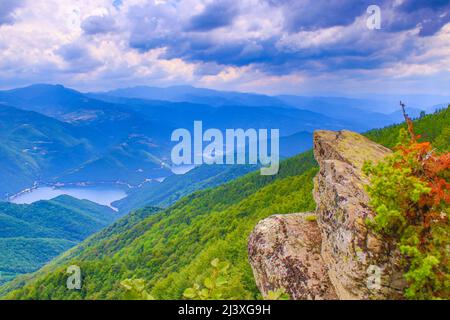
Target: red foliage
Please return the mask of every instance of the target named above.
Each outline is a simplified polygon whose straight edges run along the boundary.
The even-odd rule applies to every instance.
[[[413,170],[413,175],[417,177],[428,185],[431,190],[428,194],[423,194],[419,201],[420,211],[415,208],[411,208],[406,213],[409,218],[422,220],[425,227],[429,226],[431,221],[443,221],[447,218],[440,212],[443,206],[448,206],[450,203],[450,183],[448,182],[450,177],[450,153],[439,154],[435,152],[429,142],[418,142],[420,136],[415,134],[413,123],[409,117],[405,116],[410,139],[408,143],[397,147],[401,150],[403,157],[403,161],[397,164],[400,167],[411,167]],[[422,213],[419,217],[417,215],[418,211]]]

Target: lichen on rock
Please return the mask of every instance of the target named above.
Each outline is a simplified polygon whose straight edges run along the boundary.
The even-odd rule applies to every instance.
[[[254,273],[256,282],[263,296],[267,296],[269,291],[283,290],[293,299],[306,299],[310,300],[327,299],[337,299],[336,295],[330,281],[325,281],[328,277],[326,268],[321,257],[321,235],[316,221],[310,218],[315,215],[311,213],[276,215],[261,221],[255,228],[250,237],[248,249],[250,260]]]

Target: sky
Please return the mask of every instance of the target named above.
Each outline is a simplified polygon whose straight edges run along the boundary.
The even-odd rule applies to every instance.
[[[56,83],[84,91],[94,91],[141,85],[159,86],[188,85],[218,89],[273,94],[346,95],[394,93],[448,95],[450,86],[450,0],[385,0],[379,1],[333,0],[90,0],[0,0],[0,88],[5,89],[37,83]],[[380,10],[380,29],[368,28],[367,21],[376,17],[373,11],[368,10],[369,5],[377,5]]]

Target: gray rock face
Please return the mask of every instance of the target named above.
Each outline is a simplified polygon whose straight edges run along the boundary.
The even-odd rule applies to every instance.
[[[314,155],[321,168],[315,179],[314,197],[317,204],[318,223],[322,234],[322,256],[329,269],[329,275],[340,299],[363,299],[400,298],[402,283],[401,270],[397,264],[398,254],[394,249],[394,245],[384,241],[368,230],[364,220],[375,215],[368,206],[369,199],[364,188],[368,181],[361,171],[363,165],[366,160],[377,162],[392,152],[388,149],[358,134],[348,131],[335,132],[327,131],[317,131],[314,136]],[[375,278],[378,271],[380,275],[379,287],[376,283],[368,283]]]
[[[321,255],[321,236],[314,213],[303,213],[301,214],[275,215],[261,221],[255,228],[249,239],[249,256],[257,284],[265,298],[269,291],[275,291],[282,288],[293,299],[309,300],[326,299],[338,299],[328,278],[327,269],[324,264]]]
[[[348,131],[316,131],[314,137],[314,155],[321,168],[315,179],[314,197],[317,205],[316,211],[317,223],[305,223],[301,218],[305,214],[274,216],[260,222],[251,235],[249,241],[249,259],[253,269],[257,283],[263,295],[274,288],[284,287],[293,299],[392,299],[401,298],[404,285],[402,278],[402,270],[398,263],[399,255],[393,243],[389,243],[379,238],[368,229],[365,223],[365,219],[374,215],[368,205],[369,199],[363,186],[369,182],[360,170],[366,160],[379,161],[392,151],[356,133]]]

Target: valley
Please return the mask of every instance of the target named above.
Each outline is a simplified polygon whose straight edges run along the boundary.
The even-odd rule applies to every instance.
[[[360,132],[384,124],[392,124],[393,119],[381,113],[369,117],[363,109],[364,105],[355,108],[362,100],[327,99],[327,104],[320,100],[321,107],[313,105],[318,101],[289,97],[274,97],[252,94],[225,92],[187,87],[177,87],[158,90],[148,87],[118,91],[86,94],[58,85],[37,84],[27,87],[0,92],[0,180],[9,182],[0,184],[0,199],[6,199],[34,186],[37,180],[40,186],[79,185],[87,182],[93,186],[122,184],[137,188],[152,180],[165,178],[181,170],[170,163],[170,150],[176,143],[170,141],[171,132],[178,128],[190,127],[194,121],[202,120],[206,129],[211,127],[223,130],[230,128],[280,128],[280,156],[286,158],[311,148],[311,133],[317,128],[336,130],[347,128]],[[352,114],[351,121],[335,115]]]
[[[176,144],[170,141],[171,132],[178,128],[190,127],[194,121],[202,121],[205,127],[223,130],[230,128],[269,128],[280,128],[281,156],[286,158],[311,148],[311,134],[317,128],[335,130],[348,129],[360,132],[394,123],[401,120],[401,115],[392,116],[388,114],[364,110],[380,104],[361,99],[325,98],[310,98],[290,96],[273,97],[246,93],[225,92],[187,87],[159,88],[143,87],[107,92],[86,94],[58,85],[40,84],[22,88],[0,92],[0,179],[9,183],[0,185],[0,197],[5,199],[30,187],[37,181],[44,185],[75,184],[88,181],[94,185],[102,183],[114,184],[118,181],[136,187],[149,180],[171,176],[170,150]]]

